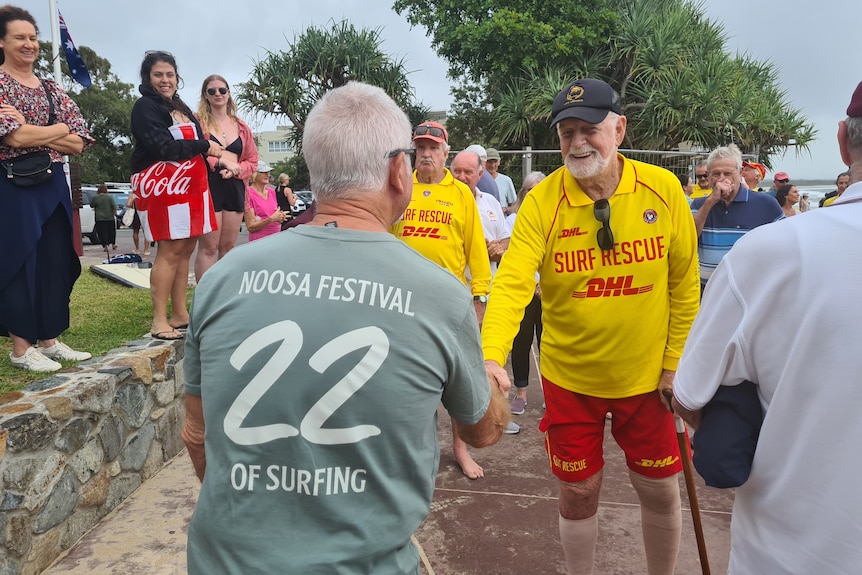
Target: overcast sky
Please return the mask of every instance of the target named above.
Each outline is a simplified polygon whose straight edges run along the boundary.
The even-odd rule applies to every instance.
[[[419,100],[435,109],[447,109],[451,101],[446,63],[435,55],[423,28],[411,29],[404,18],[391,11],[392,0],[133,0],[57,0],[75,44],[89,46],[112,63],[114,72],[125,82],[139,84],[139,66],[145,50],[160,49],[174,53],[186,85],[180,96],[195,108],[202,79],[212,73],[223,74],[231,84],[246,80],[254,61],[265,58],[268,50],[277,51],[309,26],[325,26],[330,19],[347,19],[359,28],[382,28],[384,52],[404,59]],[[784,158],[773,158],[776,169],[788,171],[792,178],[832,178],[843,169],[835,138],[838,120],[842,120],[851,95],[862,77],[862,66],[855,26],[862,18],[862,0],[825,0],[815,3],[799,0],[704,0],[703,4],[711,17],[724,23],[729,34],[728,47],[731,52],[747,52],[758,60],[770,60],[778,66],[780,82],[787,92],[789,101],[817,125],[818,134],[810,152],[797,157],[792,148]],[[32,12],[41,28],[43,39],[51,40],[48,0],[21,3]],[[273,128],[275,120],[259,120],[252,128]]]

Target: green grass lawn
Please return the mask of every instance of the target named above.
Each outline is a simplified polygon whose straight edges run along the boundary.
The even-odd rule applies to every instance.
[[[59,339],[74,349],[89,352],[94,356],[99,356],[125,342],[141,338],[149,332],[152,315],[152,305],[149,290],[129,288],[91,273],[89,267],[85,267],[73,290],[71,297],[71,324],[69,329],[61,335]],[[0,394],[22,388],[30,383],[51,376],[48,374],[31,372],[12,367],[8,358],[12,348],[10,338],[0,338]],[[74,366],[76,362],[63,362],[64,367]],[[187,298],[190,303],[193,288],[189,288]]]

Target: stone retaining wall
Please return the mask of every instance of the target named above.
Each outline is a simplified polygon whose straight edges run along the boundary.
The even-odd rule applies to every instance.
[[[183,418],[183,344],[146,339],[131,342],[106,354],[28,386],[24,390],[0,395],[0,575],[35,575],[42,571],[184,447],[180,435]]]

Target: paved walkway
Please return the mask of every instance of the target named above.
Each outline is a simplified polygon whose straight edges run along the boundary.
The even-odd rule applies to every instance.
[[[413,537],[423,560],[422,575],[465,575],[480,574],[521,575],[565,573],[558,533],[557,482],[548,469],[542,436],[537,427],[542,414],[542,399],[536,375],[533,369],[526,414],[513,417],[523,427],[519,435],[505,435],[497,445],[472,452],[485,471],[485,478],[473,481],[466,478],[452,459],[449,417],[440,409],[441,462],[430,514]],[[185,552],[186,530],[197,499],[199,485],[187,456],[183,451],[45,572],[49,575],[73,574],[88,575],[176,575],[186,573]],[[607,433],[605,448],[607,462],[599,512],[600,526],[595,573],[603,575],[643,575],[645,570],[638,503],[629,481],[622,453]],[[698,494],[712,573],[726,573],[729,548],[729,526],[733,492],[709,489],[698,479]],[[684,482],[680,474],[680,484],[683,495],[683,531],[677,574],[696,575],[701,572]]]

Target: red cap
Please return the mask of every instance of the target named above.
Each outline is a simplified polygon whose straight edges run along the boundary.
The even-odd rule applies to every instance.
[[[774,180],[790,180],[790,177],[788,173],[783,171],[782,171],[775,173],[773,177]]]
[[[448,143],[448,133],[445,128],[445,127],[438,123],[430,121],[426,121],[418,125],[414,130],[413,141],[420,139],[428,139],[444,144]]]
[[[743,161],[743,166],[747,166],[756,169],[760,174],[761,179],[765,178],[766,172],[766,166],[763,164],[755,162]]]
[[[862,82],[860,82],[853,94],[849,105],[847,109],[847,117],[862,117]]]

